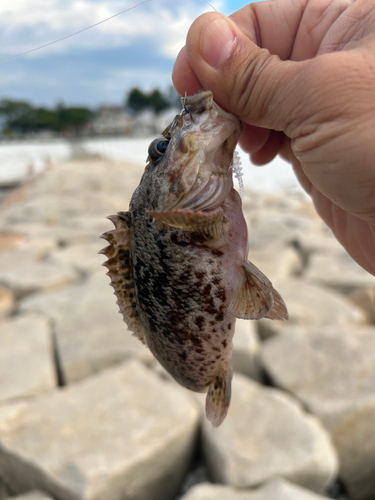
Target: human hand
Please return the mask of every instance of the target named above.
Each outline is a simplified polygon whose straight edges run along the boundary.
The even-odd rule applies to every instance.
[[[181,51],[176,61],[172,79],[180,95],[193,94],[202,89],[210,89],[217,103],[240,118],[244,124],[240,143],[255,164],[266,164],[278,154],[291,163],[302,186],[311,196],[317,211],[347,251],[364,269],[375,275],[375,0],[271,0],[248,5],[228,18],[218,13],[208,13],[199,17],[190,28],[186,45]]]

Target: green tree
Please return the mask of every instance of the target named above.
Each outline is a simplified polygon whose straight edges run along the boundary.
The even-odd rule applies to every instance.
[[[64,132],[71,132],[77,134],[83,126],[95,116],[94,112],[88,108],[82,107],[66,107],[62,104],[58,104],[55,109],[50,109],[43,107],[34,107],[30,104],[24,101],[14,101],[7,99],[0,100],[0,116],[2,124],[6,133],[10,133],[14,132],[22,134],[35,131],[48,130],[59,133]]]
[[[165,97],[158,89],[154,89],[149,95],[149,107],[154,110],[155,113],[159,113],[164,110],[170,107],[170,104],[167,97]]]
[[[125,103],[125,108],[132,113],[137,114],[147,109],[154,111],[155,113],[159,113],[171,107],[179,107],[180,103],[180,99],[177,93],[172,86],[165,94],[158,89],[155,89],[148,93],[144,92],[138,88],[132,88],[128,94]]]
[[[23,115],[33,109],[32,105],[26,101],[15,101],[8,99],[2,99],[0,102],[0,114],[7,120],[11,120]]]
[[[129,93],[126,102],[126,108],[130,111],[136,114],[148,108],[149,106],[149,96],[137,88],[132,88]]]

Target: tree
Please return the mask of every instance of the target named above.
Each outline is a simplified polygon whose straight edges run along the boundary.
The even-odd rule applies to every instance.
[[[126,99],[125,107],[132,113],[137,114],[147,109],[154,111],[155,113],[159,113],[171,107],[176,107],[176,100],[178,100],[178,107],[179,105],[179,99],[178,95],[174,89],[174,94],[170,88],[167,93],[163,94],[159,89],[155,89],[148,93],[146,93],[136,87],[130,90]]]
[[[132,112],[136,114],[148,108],[149,106],[149,96],[137,88],[132,88],[129,93],[126,102],[126,108]]]
[[[154,89],[149,95],[149,107],[154,110],[155,113],[159,113],[164,110],[170,107],[170,104],[167,98],[157,89]]]

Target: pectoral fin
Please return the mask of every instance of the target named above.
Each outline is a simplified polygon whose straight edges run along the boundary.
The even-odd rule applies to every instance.
[[[276,290],[273,288],[272,284],[264,274],[251,263],[247,261],[242,266],[243,270],[242,279],[230,304],[229,310],[235,317],[246,319],[259,319],[265,317],[271,319],[277,319],[284,320],[288,319],[288,315],[286,307],[283,300]]]
[[[274,304],[272,309],[271,310],[265,317],[266,318],[274,320],[287,320],[288,318],[288,314],[286,306],[282,298],[278,292],[273,288],[272,287],[272,291],[274,299]]]
[[[207,419],[211,422],[214,427],[218,427],[226,417],[230,403],[231,393],[231,381],[233,372],[231,367],[227,367],[222,369],[211,384],[208,389],[206,400],[206,411]]]
[[[208,238],[220,238],[223,234],[224,230],[223,213],[223,209],[219,207],[215,209],[204,211],[198,211],[178,209],[167,211],[148,211],[148,214],[153,217],[158,221],[178,229],[189,232],[200,234]]]
[[[132,267],[130,251],[130,224],[129,217],[127,212],[119,212],[118,215],[107,217],[115,224],[115,229],[104,233],[101,237],[109,242],[109,246],[98,252],[107,256],[108,260],[103,265],[108,268],[108,274],[111,280],[111,285],[114,289],[118,304],[124,320],[128,327],[141,342],[147,345],[143,329],[137,317],[136,305],[133,291],[134,287]]]

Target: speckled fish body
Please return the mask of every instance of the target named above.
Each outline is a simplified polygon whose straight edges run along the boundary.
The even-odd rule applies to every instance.
[[[287,313],[284,303],[267,278],[247,260],[247,230],[239,196],[233,187],[231,166],[234,152],[241,130],[239,118],[224,111],[212,101],[212,92],[206,91],[186,98],[183,111],[149,148],[149,160],[140,183],[132,197],[129,210],[110,217],[116,228],[102,236],[110,243],[103,251],[108,257],[107,266],[121,311],[128,326],[141,341],[147,345],[158,360],[181,385],[198,392],[208,391],[206,402],[206,412],[213,425],[221,425],[229,407],[232,372],[232,341],[236,317],[255,319],[266,317],[273,319],[287,319]]]

